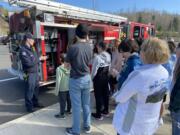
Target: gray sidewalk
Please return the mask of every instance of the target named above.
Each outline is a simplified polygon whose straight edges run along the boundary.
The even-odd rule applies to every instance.
[[[41,110],[35,112],[22,117],[7,123],[0,125],[0,135],[42,135],[64,135],[65,133],[65,128],[71,126],[71,115],[67,116],[65,120],[54,118],[54,114],[58,113],[59,107],[58,103],[54,105],[50,106]],[[112,112],[109,118],[105,118],[103,121],[99,121],[92,119],[92,131],[91,135],[116,135],[116,133],[113,128],[111,123],[113,115]],[[170,135],[171,130],[170,125],[169,123],[165,123],[159,130],[156,135]],[[84,134],[83,134],[83,130],[81,135],[86,135]]]
[[[7,123],[0,126],[0,135],[42,135],[64,135],[65,133],[65,128],[71,126],[71,115],[68,116],[65,120],[54,118],[54,114],[55,114],[58,112],[59,108],[58,104],[56,104],[51,106],[28,115],[22,117]],[[91,135],[115,135],[115,132],[112,127],[111,122],[112,117],[105,119],[102,121],[97,121],[93,120],[92,125],[92,131]]]

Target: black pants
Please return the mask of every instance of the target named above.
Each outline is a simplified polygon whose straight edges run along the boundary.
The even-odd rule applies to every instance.
[[[38,101],[39,85],[39,78],[38,73],[28,73],[28,77],[26,81],[26,85],[25,96],[25,103],[27,110],[33,109],[33,105],[34,106],[38,105]]]
[[[95,96],[96,102],[96,112],[99,117],[101,116],[101,113],[102,111],[106,113],[109,113],[109,91],[108,80],[108,76],[104,76],[104,75],[102,76],[96,76],[93,81],[94,89]]]
[[[67,111],[70,112],[71,110],[71,103],[70,98],[69,91],[61,92],[60,90],[59,94],[59,98],[60,110],[60,114],[63,115],[64,115],[66,106],[66,102],[67,104]]]
[[[115,86],[117,83],[116,77],[114,77],[111,75],[110,74],[109,79],[110,90],[113,94],[115,91]]]

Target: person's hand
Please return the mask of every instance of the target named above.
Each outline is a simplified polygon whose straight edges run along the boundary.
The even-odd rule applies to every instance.
[[[113,77],[117,77],[117,76],[119,73],[116,69],[112,69],[111,73]]]
[[[40,59],[40,61],[43,61],[48,59],[48,56],[41,56]]]

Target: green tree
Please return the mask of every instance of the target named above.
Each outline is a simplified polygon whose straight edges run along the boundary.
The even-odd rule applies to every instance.
[[[172,31],[173,30],[172,25],[172,21],[169,22],[168,31]]]
[[[140,12],[138,17],[137,22],[142,23],[144,22],[144,20],[141,13]]]
[[[154,24],[156,17],[155,15],[152,15],[152,18],[151,18]]]
[[[174,31],[179,31],[179,18],[175,16],[173,19],[172,24]]]
[[[157,28],[158,31],[162,31],[162,26],[160,25],[158,25]]]
[[[0,8],[0,16],[4,18],[3,19],[7,20],[8,16],[8,12],[5,8],[1,7]]]

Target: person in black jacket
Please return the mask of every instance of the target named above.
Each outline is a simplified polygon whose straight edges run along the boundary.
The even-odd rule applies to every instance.
[[[28,113],[29,112],[33,112],[34,110],[34,108],[39,108],[43,107],[43,106],[39,104],[38,100],[39,82],[38,69],[38,65],[41,60],[45,60],[47,58],[46,56],[42,56],[39,58],[34,48],[34,39],[32,34],[30,33],[26,33],[24,37],[24,42],[26,43],[20,47],[19,54],[23,69],[24,75],[25,73],[25,79],[24,77],[27,86],[25,92],[25,105]]]
[[[173,84],[174,85],[171,93],[170,100],[169,109],[171,113],[172,121],[172,135],[180,135],[180,58],[178,58],[177,61],[174,71]]]

